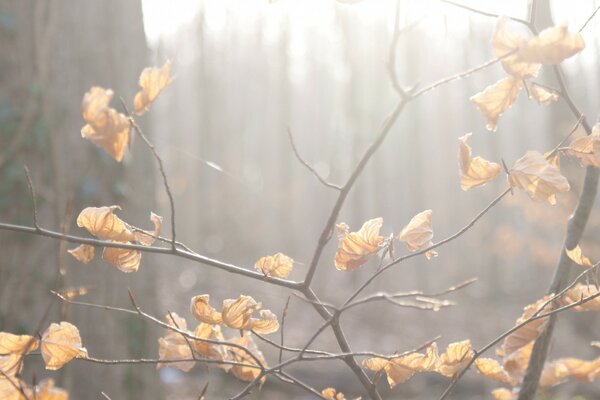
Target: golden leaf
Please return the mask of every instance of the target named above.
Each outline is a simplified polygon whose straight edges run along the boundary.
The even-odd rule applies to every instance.
[[[37,349],[39,344],[37,339],[32,336],[28,335],[17,335],[5,332],[0,332],[0,355],[13,354],[22,355],[30,353],[32,351]]]
[[[171,63],[168,59],[161,68],[151,67],[145,68],[140,75],[139,80],[139,85],[142,89],[135,95],[134,102],[134,109],[139,116],[149,109],[150,104],[154,101],[163,89],[173,81],[173,78],[169,76]]]
[[[53,379],[43,379],[39,384],[34,387],[34,393],[31,397],[36,400],[69,400],[69,393],[64,389],[55,386],[55,383]]]
[[[518,329],[504,339],[501,349],[505,358],[509,356],[521,348],[533,342],[545,329],[548,323],[549,316],[531,321]],[[545,297],[525,307],[522,315],[516,320],[516,326],[526,321],[534,315],[543,304],[547,302],[550,297],[546,295]],[[548,312],[552,310],[551,304],[548,304],[538,315]],[[505,364],[505,369],[509,370],[506,365]]]
[[[511,355],[504,356],[503,360],[503,364],[504,368],[510,376],[512,376],[519,380],[522,378],[528,366],[534,344],[536,342],[532,341],[531,342],[515,351]],[[501,354],[504,351],[500,350]]]
[[[135,230],[133,234],[135,241],[143,245],[148,246],[152,245],[160,234],[161,229],[163,220],[163,217],[151,212],[150,217],[151,222],[154,224],[154,230],[150,232],[147,231]]]
[[[434,342],[427,350],[426,354],[416,352],[403,356],[396,357],[389,360],[382,358],[375,358],[365,359],[362,364],[364,368],[376,372],[385,371],[388,383],[391,388],[410,379],[416,372],[435,371],[439,361],[437,353],[437,346]]]
[[[67,250],[69,254],[70,254],[77,260],[85,264],[87,264],[93,260],[95,247],[91,245],[83,244],[75,248]]]
[[[474,95],[470,99],[479,109],[487,119],[487,123],[486,128],[491,131],[496,131],[498,119],[502,113],[512,106],[516,99],[522,87],[522,80],[510,76],[499,81],[487,87],[481,92]]]
[[[409,251],[423,250],[433,245],[432,241],[433,235],[432,224],[431,220],[432,216],[432,210],[425,210],[412,218],[408,225],[403,228],[397,237],[401,241],[406,242]],[[430,251],[425,254],[428,259],[438,255],[436,251]]]
[[[507,373],[507,372],[503,367],[497,360],[489,358],[477,358],[474,363],[477,368],[478,372],[495,381],[500,382],[505,384],[514,385],[518,382],[516,379]]]
[[[67,322],[62,321],[58,324],[52,323],[42,335],[41,344],[41,352],[46,365],[46,369],[51,370],[55,370],[59,369],[74,358],[87,358],[87,350],[83,348],[81,338],[77,327]]]
[[[553,363],[558,364],[565,368],[568,372],[568,375],[581,382],[592,382],[600,376],[600,357],[590,361],[588,361],[575,358],[564,358],[553,361]]]
[[[126,148],[129,141],[130,125],[129,119],[124,115],[109,107],[108,105],[114,93],[109,89],[105,89],[95,86],[90,89],[84,96],[81,106],[81,112],[86,124],[81,130],[81,135],[104,149],[109,155],[119,162],[122,160]]]
[[[208,294],[204,295],[200,295],[196,296],[191,299],[191,311],[195,318],[200,321],[209,324],[221,324],[223,321],[221,313],[216,311],[209,303],[210,296]]]
[[[534,98],[539,104],[547,105],[558,100],[559,97],[557,93],[553,92],[547,90],[541,86],[533,83],[526,82],[527,90],[529,94],[529,99]]]
[[[581,300],[598,294],[598,288],[594,285],[586,285],[579,283],[566,292],[565,292],[560,300],[560,304],[564,306],[576,303]],[[586,311],[596,311],[600,310],[600,295],[580,305],[575,306],[570,309],[573,311],[579,312]]]
[[[324,389],[323,389],[321,393],[326,399],[331,400],[347,400],[342,392],[337,392],[336,388],[329,387]]]
[[[596,124],[593,128],[591,135],[577,138],[570,143],[568,150],[568,154],[577,157],[580,161],[581,165],[585,167],[589,166],[593,166],[600,169],[600,124]]]
[[[105,247],[102,256],[104,260],[121,271],[127,273],[134,272],[138,270],[141,260],[141,252],[136,250],[113,247]]]
[[[2,371],[4,375],[12,377],[20,373],[23,366],[22,360],[22,356],[19,354],[13,354],[15,353],[4,356],[0,356],[0,371]]]
[[[223,301],[222,318],[224,324],[231,328],[241,330],[248,330],[252,329],[253,323],[251,317],[253,313],[261,308],[261,303],[257,303],[251,296],[240,295],[238,299],[227,299]]]
[[[439,356],[437,371],[442,375],[451,378],[469,363],[475,354],[472,349],[470,340],[464,340],[466,341],[457,342],[449,344],[445,352]]]
[[[539,35],[529,40],[525,46],[518,52],[518,60],[526,62],[533,62],[545,64],[557,64],[581,51],[586,46],[580,33],[574,32],[569,32],[566,25],[559,25],[548,28],[539,33]]]
[[[570,186],[566,178],[561,174],[559,169],[548,161],[542,154],[534,151],[528,151],[523,157],[517,160],[509,172],[508,179],[509,184],[513,187],[521,188],[527,192],[531,199],[538,201],[546,201],[552,204],[556,204],[556,193],[570,191]]]
[[[171,366],[187,372],[195,366],[195,361],[192,360],[193,356],[190,342],[180,333],[171,329],[167,329],[165,336],[158,339],[159,347],[159,359],[163,360],[174,359],[189,359],[193,361],[183,361],[171,363],[157,363],[157,369],[167,366]],[[187,324],[185,320],[173,312],[174,313],[167,314],[166,318],[168,325],[191,334],[191,333],[187,331]]]
[[[576,246],[576,247],[571,250],[565,248],[565,252],[570,259],[577,264],[583,266],[587,267],[591,267],[593,264],[589,258],[584,255],[583,254],[581,249],[579,245]]]
[[[478,156],[479,157],[472,158],[472,152],[471,147],[467,144],[467,140],[473,134],[469,133],[459,138],[459,163],[461,179],[461,188],[465,191],[472,188],[483,185],[492,180],[499,175],[501,171],[501,167],[499,164],[488,161]]]
[[[494,54],[497,58],[502,58],[501,62],[504,69],[507,73],[519,79],[527,79],[537,76],[541,65],[538,63],[532,63],[519,61],[517,54],[517,50],[526,42],[525,38],[510,31],[507,26],[510,19],[506,17],[501,17],[498,21],[492,41],[492,45]],[[516,53],[508,56],[505,56],[512,52]]]
[[[551,362],[549,363],[545,363],[541,374],[539,383],[540,387],[551,387],[561,383],[569,376],[569,370],[563,363],[557,362]]]
[[[0,399],[7,400],[29,400],[16,388],[22,388],[26,389],[27,387],[26,383],[20,379],[16,377],[12,376],[6,377],[0,377]]]
[[[260,365],[262,365],[263,368],[268,368],[268,366],[261,351],[259,350],[250,333],[246,333],[243,337],[233,339],[229,342],[235,343],[242,346],[253,354],[253,356],[257,358],[260,363],[259,365],[246,351],[236,347],[229,347],[229,351],[232,355],[234,361],[240,363],[249,364],[249,366],[233,365],[230,370],[230,371],[234,376],[243,381],[252,381],[258,377],[261,372]],[[266,378],[264,375],[260,380],[261,385],[265,382]]]
[[[269,310],[259,310],[259,318],[251,318],[250,321],[251,330],[259,334],[266,334],[273,333],[279,330],[279,324],[276,315]]]
[[[227,355],[227,351],[223,346],[198,340],[193,341],[194,349],[203,357],[219,359],[225,359]],[[194,332],[194,336],[204,339],[216,340],[222,342],[225,340],[221,331],[220,325],[213,325],[201,322],[196,328]],[[231,365],[226,365],[224,364],[219,366],[227,371],[230,369]]]
[[[369,257],[377,253],[380,249],[384,242],[385,238],[378,235],[383,223],[383,218],[375,218],[365,222],[358,232],[349,232],[349,228],[346,224],[342,223],[337,226],[339,234],[339,244],[335,259],[335,265],[336,269],[346,271],[355,269],[366,263]]]
[[[505,388],[500,388],[492,390],[491,394],[492,394],[494,400],[516,400],[517,398],[517,394]]]
[[[88,207],[81,211],[77,219],[77,225],[86,229],[93,235],[104,240],[110,240],[124,242],[135,240],[135,236],[127,224],[114,214],[114,210],[120,210],[120,206],[112,206],[108,207]]]
[[[294,260],[286,255],[278,252],[272,256],[268,256],[260,258],[255,264],[255,268],[266,276],[273,277],[283,278],[287,278],[290,274],[293,268]]]
[[[89,293],[91,289],[93,289],[94,285],[88,285],[86,286],[72,287],[64,288],[58,291],[60,295],[68,300],[72,300],[80,296],[83,296]]]

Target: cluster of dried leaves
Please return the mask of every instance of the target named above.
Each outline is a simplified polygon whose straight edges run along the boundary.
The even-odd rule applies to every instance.
[[[88,354],[86,349],[82,347],[82,341],[77,327],[65,321],[58,323],[52,323],[41,336],[39,340],[29,335],[17,335],[6,332],[0,332],[0,398],[8,400],[24,400],[28,399],[49,400],[68,400],[69,396],[66,390],[54,387],[54,381],[50,379],[44,380],[34,387],[30,387],[18,377],[24,365],[24,357],[39,348],[47,370],[57,370],[74,358],[86,358]]]

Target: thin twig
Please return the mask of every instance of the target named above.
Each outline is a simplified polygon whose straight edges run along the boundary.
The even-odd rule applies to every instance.
[[[41,230],[38,223],[38,212],[36,196],[34,186],[31,179],[28,167],[25,164],[23,167],[26,177],[33,208],[33,224],[37,231]]]
[[[282,361],[283,356],[284,340],[284,334],[285,322],[287,315],[289,304],[291,298],[289,295],[288,297],[282,312],[280,328],[280,338],[281,346],[279,349],[279,356],[278,360],[280,364]]]
[[[580,34],[592,19],[593,19],[600,9],[600,6],[598,6],[595,10],[588,18],[578,31]]]

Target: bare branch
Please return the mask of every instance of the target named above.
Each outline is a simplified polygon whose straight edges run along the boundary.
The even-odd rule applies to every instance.
[[[295,155],[299,162],[311,172],[321,183],[327,187],[338,190],[338,191],[342,189],[340,186],[331,183],[325,180],[307,161],[303,159],[298,150],[295,144],[291,130],[288,127],[288,135],[291,147]]]
[[[36,196],[33,183],[32,182],[29,171],[28,167],[25,164],[23,167],[26,177],[29,191],[33,207],[33,224],[37,231],[41,230],[40,229],[38,222],[38,212]]]

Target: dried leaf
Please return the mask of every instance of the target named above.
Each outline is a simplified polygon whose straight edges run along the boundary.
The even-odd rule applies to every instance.
[[[69,394],[67,390],[60,388],[55,386],[55,383],[53,379],[43,379],[39,384],[35,386],[34,390],[34,394],[30,396],[36,400],[69,400]]]
[[[461,188],[465,191],[472,188],[483,185],[492,180],[499,175],[501,171],[501,167],[499,164],[488,161],[478,156],[479,157],[472,158],[472,152],[471,147],[467,144],[467,140],[473,134],[469,133],[459,138],[459,162],[461,181]]]
[[[255,268],[266,276],[273,277],[283,278],[287,278],[290,274],[293,268],[294,260],[286,255],[278,252],[272,256],[268,256],[260,258],[255,264]]]
[[[527,90],[529,94],[529,99],[535,99],[539,104],[547,105],[554,102],[558,100],[559,97],[557,93],[553,92],[547,90],[543,87],[534,83],[526,82]]]
[[[336,269],[346,271],[356,269],[365,263],[369,257],[375,254],[379,251],[386,238],[378,235],[383,223],[383,218],[377,218],[366,221],[358,232],[349,232],[349,228],[346,224],[342,223],[337,226],[339,234],[339,244],[335,259],[335,265]]]
[[[492,45],[495,57],[502,58],[501,62],[504,69],[507,73],[519,79],[526,79],[536,77],[541,66],[539,63],[532,63],[520,61],[517,54],[517,50],[527,42],[525,38],[510,31],[507,27],[510,19],[506,17],[501,17],[498,21],[492,41]],[[515,53],[507,56],[505,56],[513,51]]]
[[[560,300],[560,304],[564,306],[576,303],[586,298],[597,295],[599,291],[596,285],[586,285],[579,283],[566,292],[565,292]],[[571,310],[576,312],[591,311],[600,311],[600,295],[580,305],[572,307]]]
[[[279,324],[276,315],[269,310],[259,310],[259,318],[251,318],[250,320],[251,330],[259,334],[268,334],[273,333],[279,330]]]
[[[475,354],[472,349],[470,340],[463,341],[449,344],[445,352],[439,356],[437,371],[442,375],[451,378],[469,363]]]
[[[545,317],[531,321],[518,329],[504,339],[502,347],[502,352],[505,358],[508,357],[521,348],[533,342],[545,329],[548,323],[549,317]],[[526,321],[534,315],[540,308],[543,304],[547,302],[550,296],[545,296],[545,297],[525,307],[522,315],[516,320],[516,326]],[[538,315],[552,310],[551,304],[548,304]],[[506,365],[505,363],[505,369],[509,370]]]
[[[492,390],[491,394],[492,394],[494,400],[516,400],[517,398],[517,393],[513,393],[511,390],[504,388],[500,388]]]
[[[539,35],[529,40],[525,46],[518,52],[518,60],[526,62],[532,62],[546,64],[557,64],[581,51],[586,46],[580,33],[574,32],[569,32],[566,25],[559,25],[548,28],[539,33]]]
[[[506,384],[513,385],[517,383],[516,379],[507,373],[507,372],[503,367],[497,360],[489,358],[477,358],[474,363],[477,368],[478,372],[493,380]]]
[[[507,373],[512,376],[519,380],[523,377],[527,369],[528,365],[531,355],[534,343],[532,340],[530,343],[520,348],[511,354],[503,357],[503,366]],[[501,349],[499,353],[503,353]]]
[[[238,299],[227,299],[223,301],[222,318],[224,324],[231,328],[241,330],[251,330],[253,326],[253,322],[250,320],[253,313],[261,308],[261,303],[257,303],[251,296],[240,295]]]
[[[331,400],[347,400],[342,392],[337,392],[336,388],[329,387],[324,389],[323,389],[321,393],[326,399]]]
[[[589,258],[584,255],[583,254],[581,249],[579,245],[577,245],[573,250],[565,249],[565,252],[570,259],[577,264],[586,267],[591,267],[593,264]]]
[[[433,245],[432,240],[433,236],[432,223],[431,219],[432,217],[432,210],[425,210],[412,218],[408,225],[405,226],[398,235],[398,240],[406,242],[409,251],[416,251],[425,249]],[[437,252],[433,251],[430,251],[425,254],[428,259],[437,256]]]
[[[580,161],[581,165],[585,167],[589,166],[593,166],[600,169],[600,124],[596,124],[593,128],[591,135],[577,138],[570,143],[568,150],[568,154],[577,157]]]
[[[600,377],[600,357],[590,361],[588,361],[575,358],[564,358],[553,361],[553,364],[557,364],[560,365],[568,371],[568,375],[579,381],[588,383],[593,381]]]
[[[42,335],[41,344],[41,352],[46,365],[46,369],[51,370],[57,370],[74,358],[87,358],[87,350],[83,348],[81,338],[77,327],[67,322],[62,321],[58,324],[52,323]]]
[[[534,151],[528,151],[523,157],[517,160],[509,172],[508,179],[509,184],[513,187],[521,188],[527,192],[531,199],[538,201],[546,201],[552,204],[556,204],[556,193],[570,191],[570,186],[566,178],[561,174],[559,169],[548,161],[542,154]]]
[[[81,107],[81,112],[86,124],[81,130],[81,135],[104,149],[109,155],[119,162],[122,160],[126,148],[129,141],[130,127],[130,121],[126,116],[107,106],[114,94],[111,89],[105,89],[96,86],[91,88],[84,96]]]
[[[142,89],[136,95],[134,99],[134,109],[139,116],[149,109],[150,104],[154,101],[163,89],[173,81],[173,78],[169,76],[171,64],[170,60],[167,60],[161,68],[151,67],[145,68],[140,75],[139,80],[139,85]]]
[[[194,348],[200,355],[204,357],[224,360],[227,356],[227,350],[222,345],[197,340],[193,341]],[[196,328],[194,332],[194,336],[204,339],[214,340],[223,342],[225,340],[220,327],[221,326],[204,323],[200,323]],[[218,366],[227,371],[231,368],[231,365],[222,364]]]
[[[167,329],[165,336],[158,339],[159,347],[159,359],[163,360],[174,359],[194,359],[190,345],[184,336],[180,333],[171,329]],[[187,329],[187,324],[185,320],[175,313],[167,314],[166,318],[168,325],[191,334]],[[157,363],[157,369],[167,366],[171,366],[187,372],[195,366],[195,361],[179,361],[181,362],[167,363]]]
[[[87,264],[93,260],[95,247],[91,245],[83,244],[75,248],[67,250],[69,254],[70,254],[77,260],[85,264]]]
[[[551,387],[559,384],[565,381],[565,380],[569,375],[569,370],[563,363],[557,362],[551,362],[549,363],[545,363],[541,374],[539,383],[540,387]]]
[[[141,261],[141,252],[136,250],[113,247],[105,247],[102,256],[104,260],[121,271],[127,273],[137,272]]]
[[[77,219],[77,225],[86,229],[93,235],[101,239],[123,242],[131,241],[135,240],[135,236],[127,224],[114,214],[114,210],[120,210],[120,206],[111,206],[109,207],[87,207],[80,213]]]
[[[0,356],[0,372],[1,370],[5,376],[13,377],[21,372],[23,365],[22,361],[22,357],[20,354],[16,354],[12,353],[14,354],[9,354],[5,356]]]
[[[243,337],[232,339],[230,342],[239,344],[250,351],[259,361],[260,365],[244,350],[234,347],[229,347],[229,351],[232,355],[234,361],[240,363],[249,364],[253,366],[243,366],[235,365],[231,367],[230,372],[239,379],[243,381],[252,381],[260,375],[261,371],[260,366],[264,368],[269,368],[262,353],[258,348],[250,333],[246,333]],[[266,378],[264,375],[260,380],[261,385],[265,382]]]
[[[22,355],[27,354],[37,349],[39,344],[37,339],[32,336],[28,335],[17,335],[5,332],[0,332],[0,355],[13,354]]]
[[[78,297],[83,296],[89,293],[90,291],[94,286],[95,285],[86,285],[88,286],[71,287],[62,289],[58,291],[60,295],[68,300],[73,300]]]
[[[487,87],[481,92],[474,95],[470,99],[479,109],[487,119],[487,123],[486,128],[491,131],[496,131],[498,119],[502,113],[512,106],[516,99],[522,87],[522,80],[510,76],[499,81]]]
[[[25,389],[27,386],[25,382],[18,378],[13,376],[9,376],[8,378],[0,378],[0,399],[7,400],[28,400],[17,388],[21,387]]]
[[[210,296],[208,294],[204,295],[200,295],[196,296],[191,299],[191,311],[195,318],[200,321],[209,324],[221,324],[223,321],[221,313],[216,311],[209,303]]]
[[[150,219],[154,226],[154,230],[150,232],[147,231],[135,230],[133,234],[134,236],[134,240],[140,244],[148,246],[152,245],[160,234],[161,229],[163,220],[163,217],[151,212]]]
[[[387,360],[383,358],[375,358],[365,359],[362,364],[364,368],[368,369],[375,372],[385,371],[388,383],[391,388],[410,379],[416,372],[435,371],[438,365],[437,345],[434,342],[427,350],[426,354],[418,353],[417,352]]]

